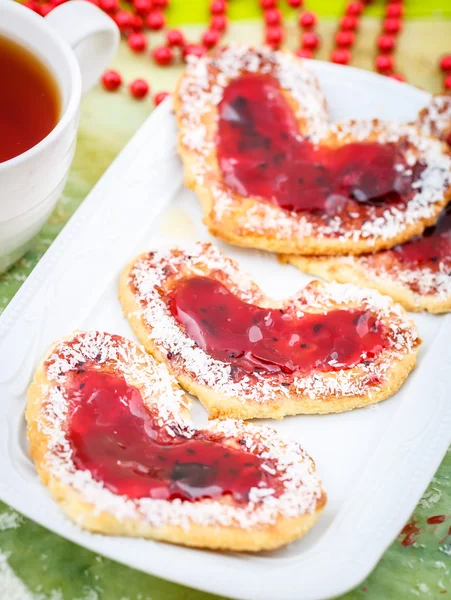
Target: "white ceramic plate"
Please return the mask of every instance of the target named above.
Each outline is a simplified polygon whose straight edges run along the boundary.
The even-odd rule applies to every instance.
[[[122,268],[136,253],[163,243],[210,238],[201,222],[201,211],[195,195],[183,188],[181,164],[175,152],[176,126],[167,102],[152,115],[100,181],[22,287],[0,319],[0,498],[21,512],[51,530],[83,546],[135,568],[203,590],[245,600],[318,600],[344,593],[364,579],[407,520],[450,444],[451,404],[448,400],[450,317],[416,316],[423,343],[417,368],[397,395],[376,407],[338,415],[293,417],[272,424],[283,434],[300,442],[315,459],[330,500],[317,526],[305,538],[280,551],[257,555],[229,554],[194,550],[146,540],[108,537],[86,533],[67,520],[38,479],[27,453],[24,422],[25,392],[36,365],[51,342],[77,328],[105,330],[133,337],[117,299],[118,278]],[[380,76],[350,68],[315,62],[314,67],[330,103],[334,120],[349,117],[379,117],[410,120],[429,99],[429,94]],[[279,265],[273,256],[216,242],[223,252],[239,260],[268,294],[280,297],[293,292],[308,280],[294,268]],[[194,418],[200,422],[206,417],[199,403],[195,403]]]

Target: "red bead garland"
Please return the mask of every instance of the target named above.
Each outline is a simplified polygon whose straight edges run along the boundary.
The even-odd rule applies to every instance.
[[[440,66],[442,70],[446,73],[451,72],[451,55],[445,55],[441,57],[440,62]]]
[[[335,64],[347,65],[350,63],[351,59],[351,52],[347,49],[343,48],[339,48],[334,50],[333,50],[331,54],[331,58],[332,62],[337,63]]]
[[[129,35],[127,42],[130,48],[133,52],[140,53],[144,52],[146,50],[148,43],[146,36],[142,33],[138,32],[134,32]]]
[[[101,80],[104,88],[108,91],[114,91],[118,90],[122,83],[122,77],[117,71],[113,70],[108,70],[104,72]]]
[[[299,27],[304,31],[301,35],[301,48],[295,53],[302,58],[314,58],[314,52],[318,50],[321,44],[320,36],[313,30],[316,28],[318,20],[317,15],[313,12],[309,10],[305,10],[301,14],[298,20]]]
[[[305,11],[300,15],[299,20],[299,25],[305,29],[310,28],[315,26],[317,22],[317,18],[315,14],[313,12],[309,11]]]
[[[385,12],[385,17],[383,21],[382,31],[377,40],[377,46],[381,53],[375,58],[375,68],[381,74],[389,76],[394,79],[400,81],[404,80],[403,76],[394,72],[395,68],[395,60],[392,53],[396,50],[397,36],[402,30],[403,25],[402,20],[404,13],[404,8],[402,4],[402,0],[398,2],[393,2],[393,0],[388,0]]]
[[[228,25],[227,18],[223,15],[213,15],[211,19],[210,25],[211,29],[213,29],[222,32],[226,31]]]
[[[126,0],[127,5],[117,0],[89,0],[113,18],[122,33],[126,38],[130,50],[136,53],[144,53],[148,47],[148,39],[143,32],[144,28],[154,31],[162,31],[166,26],[166,18],[164,12],[169,4],[169,0]],[[228,26],[226,12],[229,4],[224,0],[212,0],[209,5],[210,15],[209,25],[202,35],[199,43],[188,43],[179,29],[168,29],[165,34],[166,44],[155,47],[150,55],[158,65],[167,66],[171,64],[178,54],[184,61],[189,56],[201,56],[218,45]],[[375,67],[378,72],[399,81],[404,81],[404,77],[395,72],[395,60],[393,55],[396,49],[397,37],[403,28],[404,7],[403,0],[387,0],[381,32],[377,40],[378,54],[375,58]],[[348,2],[339,23],[339,28],[335,35],[335,46],[331,54],[331,60],[338,64],[350,64],[352,57],[352,52],[360,22],[360,18],[371,0],[353,0]],[[279,48],[284,41],[283,16],[278,4],[280,0],[257,0],[263,10],[264,21],[266,29],[264,39],[272,48]],[[303,10],[298,16],[298,24],[301,30],[300,47],[295,53],[302,58],[312,58],[322,43],[316,30],[318,20],[317,15],[310,10]],[[26,0],[23,5],[45,17],[53,8],[68,0]],[[110,70],[105,72],[102,78],[102,86],[109,91],[116,91],[122,86],[122,78],[117,71]],[[441,57],[439,64],[444,74],[443,84],[446,90],[451,90],[451,54]],[[133,97],[143,98],[149,94],[149,86],[147,82],[138,79],[130,83],[128,87]],[[304,8],[304,0],[286,0],[287,4],[294,9]],[[162,97],[167,93],[163,92],[154,96],[155,103]]]
[[[156,93],[154,97],[154,102],[156,106],[157,106],[163,102],[169,95],[169,93],[164,91],[163,91]]]
[[[184,37],[181,31],[177,29],[171,29],[173,30],[168,30],[166,33],[166,37],[168,45],[172,47],[177,46],[175,47],[182,46],[183,46],[184,42],[185,42]]]
[[[439,61],[439,65],[441,69],[445,74],[443,81],[443,86],[446,91],[451,90],[451,54],[447,54],[442,56]]]
[[[138,99],[142,99],[148,95],[149,91],[149,85],[145,80],[141,79],[136,79],[130,83],[129,88],[130,92],[134,98]]]
[[[212,30],[207,30],[202,36],[202,42],[205,47],[209,49],[210,49],[216,46],[219,41],[220,37],[220,33],[218,31],[211,29]]]
[[[171,64],[173,59],[173,53],[172,49],[168,46],[159,46],[154,49],[152,54],[155,62],[161,66],[167,66]]]
[[[265,23],[270,26],[278,25],[281,23],[282,17],[281,13],[278,9],[274,8],[275,9],[269,9],[265,11],[264,16]]]
[[[155,11],[148,14],[146,18],[146,22],[149,29],[156,31],[163,29],[166,23],[165,16],[160,11]]]
[[[356,37],[356,32],[359,28],[360,18],[364,11],[366,6],[370,2],[366,1],[352,1],[348,3],[345,9],[345,15],[339,20],[339,28],[335,36],[335,48],[332,50],[330,58],[332,62],[343,65],[347,65],[351,62],[352,56],[351,50],[354,45]]]

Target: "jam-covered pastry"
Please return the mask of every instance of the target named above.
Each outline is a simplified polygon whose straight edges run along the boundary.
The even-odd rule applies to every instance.
[[[430,102],[425,108],[420,111],[416,124],[423,134],[437,137],[447,144],[451,149],[451,93],[446,94],[440,94],[433,96]]]
[[[393,249],[360,256],[341,256],[331,257],[327,256],[309,257],[293,255],[280,255],[281,261],[293,264],[302,271],[321,276],[326,280],[344,283],[353,283],[372,288],[389,295],[409,310],[416,311],[425,310],[436,314],[451,311],[451,205],[442,211],[436,224],[428,228],[420,235],[402,245],[397,245]]]
[[[338,412],[378,402],[390,396],[400,387],[415,363],[419,339],[415,326],[400,307],[376,292],[343,285],[314,282],[284,302],[275,302],[265,296],[257,286],[241,273],[235,262],[223,256],[209,244],[198,243],[187,250],[177,248],[146,253],[136,258],[124,271],[120,286],[120,298],[126,315],[138,338],[149,352],[166,364],[184,388],[197,395],[213,417],[282,417],[289,414]]]
[[[154,538],[193,546],[242,550],[258,550],[278,547],[302,536],[314,523],[325,505],[326,497],[315,471],[314,463],[296,443],[285,443],[269,427],[257,427],[231,420],[211,422],[207,428],[197,430],[188,420],[189,401],[165,367],[152,359],[141,347],[119,336],[96,332],[80,332],[54,345],[37,371],[29,392],[27,416],[30,451],[42,479],[69,516],[84,528],[104,533]]]
[[[286,52],[231,46],[210,57],[192,59],[179,83],[174,99],[179,128],[179,151],[184,164],[186,184],[198,194],[204,209],[204,220],[212,233],[232,243],[274,251],[307,255],[318,254],[358,254],[392,247],[422,233],[425,227],[434,224],[438,215],[451,196],[451,160],[440,140],[423,133],[419,124],[406,125],[383,121],[348,121],[329,126],[325,101],[316,78],[303,61]]]

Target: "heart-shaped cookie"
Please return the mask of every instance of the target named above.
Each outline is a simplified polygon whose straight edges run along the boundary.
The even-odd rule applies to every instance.
[[[424,310],[434,313],[443,313],[451,310],[451,203],[442,212],[436,224],[428,228],[419,236],[401,245],[396,246],[392,249],[362,256],[324,256],[312,257],[280,254],[281,262],[291,263],[304,272],[319,276],[329,281],[336,281],[342,283],[351,283],[375,289],[390,296],[396,301],[400,302],[407,310],[418,311]]]
[[[415,326],[400,306],[376,292],[349,285],[311,283],[293,297],[280,303],[271,300],[248,278],[242,274],[234,261],[223,256],[209,244],[198,243],[186,250],[178,248],[141,254],[124,270],[120,285],[120,297],[124,311],[136,335],[150,353],[166,364],[184,388],[198,396],[212,417],[268,417],[279,418],[289,414],[341,412],[381,401],[397,391],[414,365],[420,340]]]
[[[389,248],[421,233],[426,226],[432,225],[451,195],[451,161],[440,140],[421,134],[417,126],[381,121],[348,121],[329,127],[324,98],[314,75],[303,61],[286,52],[230,46],[213,56],[191,60],[176,90],[174,104],[179,126],[179,152],[184,164],[186,184],[198,194],[204,209],[204,220],[212,233],[232,243],[284,253],[307,254],[358,254]]]
[[[451,310],[451,203],[441,213],[435,225],[429,227],[420,235],[401,245],[397,245],[393,249],[360,256],[320,256],[280,255],[280,261],[293,264],[302,271],[320,276],[327,280],[345,283],[352,283],[376,289],[401,303],[407,310],[418,311],[424,310],[434,313],[443,313]],[[419,114],[416,124],[425,135],[432,135],[442,140],[451,146],[451,94],[433,96],[429,104]]]
[[[282,441],[272,428],[255,426],[232,420],[211,422],[207,428],[197,430],[189,421],[189,401],[165,367],[155,362],[141,347],[119,336],[96,332],[80,332],[55,344],[37,370],[28,395],[27,417],[30,451],[42,480],[68,515],[84,528],[101,533],[151,538],[198,547],[255,551],[279,547],[300,537],[313,526],[325,504],[326,498],[312,461],[297,443]]]

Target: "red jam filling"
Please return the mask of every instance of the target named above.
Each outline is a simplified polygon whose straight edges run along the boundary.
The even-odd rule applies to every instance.
[[[384,327],[370,312],[359,310],[332,310],[324,314],[306,314],[299,318],[280,309],[269,309],[246,303],[238,298],[219,282],[208,278],[194,277],[180,282],[171,299],[171,310],[176,319],[185,327],[186,333],[197,345],[214,358],[230,364],[247,373],[259,372],[291,374],[295,372],[309,373],[316,370],[331,371],[341,368],[350,368],[379,354],[387,344]]]
[[[275,79],[267,75],[245,75],[232,81],[225,90],[223,98],[219,106],[219,118],[217,146],[219,162],[225,183],[233,190],[244,197],[261,197],[291,211],[307,211],[324,214],[331,217],[347,211],[363,213],[366,205],[375,205],[382,208],[387,204],[403,207],[412,196],[412,184],[418,177],[423,168],[419,163],[405,173],[406,164],[399,144],[391,143],[384,144],[359,142],[351,143],[338,148],[318,147],[299,134],[299,128],[292,110]]]
[[[204,498],[219,498],[228,493],[238,502],[245,502],[252,487],[260,485],[277,488],[278,484],[274,477],[261,468],[262,459],[239,449],[221,446],[221,437],[196,432],[191,439],[175,432],[174,438],[157,426],[155,417],[144,406],[140,392],[128,384],[122,376],[91,370],[81,370],[72,374],[67,388],[70,405],[70,415],[68,425],[68,436],[73,452],[73,460],[78,469],[89,470],[95,480],[103,482],[106,488],[113,492],[132,499],[149,498],[169,500],[178,499],[192,501]]]
[[[435,225],[426,229],[423,234],[404,244],[396,246],[392,251],[399,260],[403,263],[414,266],[427,266],[433,270],[438,268],[438,263],[451,259],[451,205],[449,205],[441,214]]]

